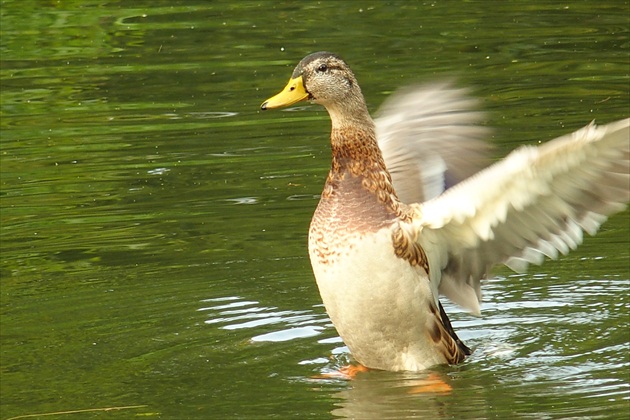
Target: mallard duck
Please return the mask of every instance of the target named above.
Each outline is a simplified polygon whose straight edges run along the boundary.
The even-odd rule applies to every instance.
[[[441,86],[418,92],[412,89],[388,103],[375,124],[368,111],[362,92],[351,69],[339,56],[325,51],[306,56],[296,67],[285,89],[262,104],[262,110],[288,106],[305,99],[325,107],[332,122],[331,139],[332,165],[310,226],[308,244],[310,259],[320,294],[330,319],[357,362],[368,368],[395,371],[418,371],[440,364],[453,364],[463,361],[471,352],[454,331],[438,298],[442,294],[475,314],[479,314],[481,297],[480,283],[493,265],[502,263],[522,272],[529,263],[541,263],[545,257],[557,258],[582,242],[582,231],[593,235],[609,214],[622,210],[630,198],[630,118],[602,126],[590,125],[537,147],[525,146],[514,151],[504,159],[477,172],[483,153],[478,152],[485,129],[473,128],[477,114],[469,109],[470,101],[453,87]]]

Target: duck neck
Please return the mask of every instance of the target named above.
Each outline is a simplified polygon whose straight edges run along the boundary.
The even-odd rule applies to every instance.
[[[370,120],[364,122],[360,125],[352,124],[337,126],[333,125],[331,133],[331,146],[333,166],[332,170],[336,172],[349,172],[355,176],[368,176],[373,172],[381,172],[385,173],[389,176],[380,150],[375,137],[374,123]]]
[[[389,178],[380,149],[377,144],[375,124],[370,116],[364,101],[360,100],[348,100],[349,105],[342,109],[337,109],[334,105],[326,107],[330,115],[332,124],[331,135],[331,144],[333,164],[332,171],[337,172],[346,170],[356,176],[366,176],[371,172],[385,172]]]
[[[334,189],[346,194],[350,193],[358,199],[364,200],[372,196],[389,214],[398,214],[400,210],[400,204],[394,190],[390,174],[387,170],[380,150],[377,144],[373,120],[369,119],[360,124],[333,126],[331,134],[332,164],[323,197],[332,197]],[[343,199],[348,200],[349,196]]]

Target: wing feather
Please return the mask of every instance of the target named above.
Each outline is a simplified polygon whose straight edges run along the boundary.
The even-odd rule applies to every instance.
[[[589,125],[571,134],[557,138],[538,147],[523,147],[516,150],[504,159],[451,188],[438,197],[415,206],[418,215],[414,220],[415,228],[419,230],[418,241],[427,253],[431,267],[440,267],[441,271],[432,274],[432,280],[441,292],[457,303],[475,313],[479,313],[480,281],[494,264],[502,263],[519,272],[526,270],[529,264],[541,264],[546,257],[555,258],[576,248],[582,241],[584,230],[592,236],[610,214],[623,210],[630,199],[630,118],[603,126]]]
[[[470,97],[466,89],[454,87],[450,82],[438,83],[402,88],[386,100],[379,110],[375,122],[378,142],[399,199],[405,203],[421,202],[436,197],[448,188],[469,177],[488,165],[491,146],[483,140],[489,137],[490,130],[480,125],[484,117],[483,113],[477,110],[478,101]]]

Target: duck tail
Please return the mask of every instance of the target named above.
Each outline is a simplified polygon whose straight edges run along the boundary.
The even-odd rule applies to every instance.
[[[461,351],[467,356],[472,355],[472,350],[462,342],[462,341],[457,335],[454,330],[448,317],[441,303],[438,300],[439,306],[440,316],[443,324],[446,330],[456,343]]]

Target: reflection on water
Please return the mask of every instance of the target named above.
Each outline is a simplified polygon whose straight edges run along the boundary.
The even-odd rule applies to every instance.
[[[339,389],[330,396],[336,400],[332,415],[343,418],[475,418],[499,415],[512,416],[513,412],[505,401],[535,397],[540,399],[536,417],[557,411],[555,407],[562,395],[568,401],[577,397],[580,401],[562,408],[561,412],[576,413],[589,417],[607,412],[603,407],[589,404],[589,398],[605,398],[612,402],[628,401],[629,396],[627,383],[620,378],[610,377],[609,372],[627,368],[627,325],[616,325],[615,313],[626,310],[625,296],[629,280],[611,279],[592,279],[573,280],[568,283],[541,285],[547,277],[544,273],[529,277],[518,275],[494,278],[485,285],[485,300],[481,317],[472,317],[448,302],[444,305],[459,335],[474,351],[467,361],[458,366],[434,368],[427,372],[413,373],[405,372],[399,373],[372,371],[361,373],[351,380],[338,373],[341,367],[353,362],[350,354],[337,335],[328,318],[319,311],[282,309],[262,305],[257,301],[238,296],[204,299],[200,311],[206,315],[205,325],[226,330],[251,330],[249,342],[281,342],[305,340],[318,345],[320,350],[315,356],[296,363],[309,368],[310,374],[294,378],[300,382]]]
[[[457,333],[475,351],[464,364],[416,374],[368,372],[351,381],[326,376],[353,361],[322,308],[306,252],[306,232],[330,164],[328,116],[318,106],[304,105],[271,115],[258,114],[259,104],[284,84],[294,64],[308,53],[323,49],[337,52],[353,66],[372,111],[397,87],[447,74],[456,77],[482,100],[490,126],[498,127],[492,141],[503,154],[521,144],[534,144],[579,128],[594,119],[602,123],[628,117],[627,2],[609,1],[557,4],[553,2],[461,2],[456,8],[449,2],[275,2],[217,0],[210,2],[82,2],[3,1],[1,8],[1,202],[0,303],[2,308],[0,418],[108,406],[146,406],[137,416],[172,418],[355,418],[625,418],[630,401],[628,212],[612,218],[576,252],[519,276],[502,270],[484,285],[483,314],[477,319],[445,301]],[[434,374],[452,389],[448,392],[426,392]],[[110,411],[107,418],[129,419],[130,413]]]
[[[242,300],[238,297],[225,297],[202,300],[203,302],[214,305],[201,308],[198,310],[206,312],[212,317],[204,322],[208,324],[222,324],[220,328],[230,330],[261,327],[271,325],[282,329],[254,336],[250,339],[255,342],[261,342],[265,341],[276,342],[316,336],[320,334],[325,326],[315,324],[329,324],[330,320],[321,317],[317,319],[316,315],[310,311],[278,311],[277,308],[263,307],[259,306],[259,302]]]
[[[452,391],[449,376],[441,372],[421,373],[392,373],[377,372],[359,375],[348,388],[334,395],[339,401],[336,409],[332,410],[333,416],[349,419],[387,419],[410,418],[452,418],[448,406],[448,396]],[[470,402],[476,405],[478,401]]]

